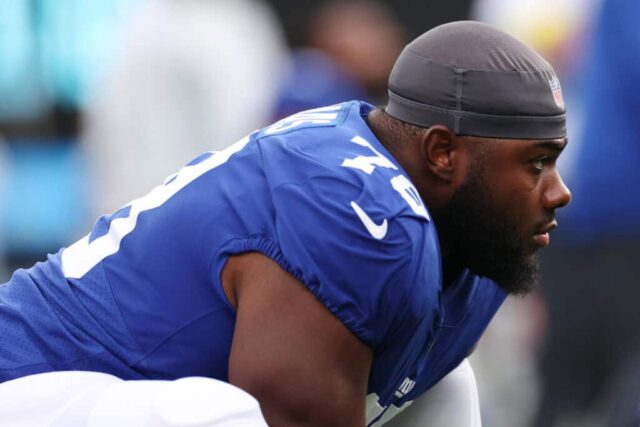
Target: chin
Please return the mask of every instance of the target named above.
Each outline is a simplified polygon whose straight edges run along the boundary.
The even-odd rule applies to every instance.
[[[539,264],[536,252],[522,256],[497,256],[489,257],[471,262],[469,268],[477,274],[486,277],[494,282],[506,292],[511,295],[525,296],[535,289],[538,283],[538,276]]]
[[[537,254],[534,253],[521,259],[519,262],[513,262],[503,270],[502,276],[495,282],[509,294],[514,295],[524,296],[530,293],[537,287],[539,280],[539,264]]]

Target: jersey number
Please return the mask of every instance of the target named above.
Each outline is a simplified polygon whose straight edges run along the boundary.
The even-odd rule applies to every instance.
[[[183,167],[176,175],[166,180],[165,184],[156,187],[146,195],[133,201],[127,205],[130,209],[128,216],[116,218],[111,221],[109,229],[107,233],[91,241],[88,235],[63,250],[61,257],[62,273],[68,278],[81,278],[106,257],[115,253],[119,250],[122,239],[134,230],[140,213],[160,207],[180,190],[205,173],[227,162],[232,155],[240,151],[249,141],[250,137],[248,136],[241,140],[221,151],[215,152],[200,162]]]
[[[386,157],[372,146],[370,143],[360,136],[357,136],[351,139],[351,142],[367,148],[372,151],[373,156],[358,156],[355,158],[344,160],[341,166],[357,169],[371,176],[376,167],[380,167],[390,169],[397,170],[397,167]],[[416,188],[403,173],[392,178],[390,182],[393,188],[407,203],[416,214],[430,220],[429,215]],[[352,206],[356,203],[352,201]]]

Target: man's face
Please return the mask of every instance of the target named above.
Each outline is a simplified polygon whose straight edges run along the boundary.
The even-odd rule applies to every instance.
[[[519,140],[489,139],[481,140],[471,137],[462,137],[465,143],[470,145],[470,165],[463,184],[458,188],[438,219],[438,231],[447,242],[451,253],[458,261],[478,274],[491,278],[509,293],[526,294],[536,285],[538,266],[536,251],[549,244],[549,231],[556,227],[554,210],[569,204],[570,192],[564,184],[556,168],[556,159],[566,144],[566,140]]]

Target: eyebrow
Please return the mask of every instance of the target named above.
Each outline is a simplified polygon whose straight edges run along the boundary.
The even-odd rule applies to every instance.
[[[537,147],[546,148],[550,150],[554,151],[558,153],[562,152],[568,143],[568,141],[565,137],[565,139],[560,141],[556,140],[541,140],[534,145]]]

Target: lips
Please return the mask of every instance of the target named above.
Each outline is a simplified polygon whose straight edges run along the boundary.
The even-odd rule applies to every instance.
[[[554,230],[557,226],[557,222],[554,220],[548,223],[547,223],[539,228],[533,235],[533,239],[536,244],[541,247],[547,247],[550,243],[550,238],[549,233]]]

